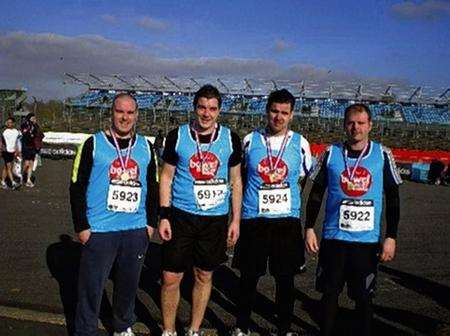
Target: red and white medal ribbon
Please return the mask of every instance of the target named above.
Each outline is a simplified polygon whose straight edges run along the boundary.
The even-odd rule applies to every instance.
[[[200,145],[199,135],[195,127],[191,127],[195,135],[196,144],[197,148],[197,153],[200,160],[200,163],[202,167],[206,159],[208,153],[214,140],[217,130],[217,124],[215,124],[213,132],[211,135],[211,136],[207,149],[203,152],[201,149],[201,143]],[[204,152],[207,154],[205,155],[203,155]]]
[[[276,157],[275,162],[274,164],[272,161],[273,157],[272,150],[269,138],[267,136],[267,131],[263,132],[263,136],[266,144],[267,154],[269,162],[270,172],[271,174],[275,173],[275,172],[282,157],[285,151],[287,143],[290,137],[289,133],[289,129],[285,134],[279,151]]]
[[[121,179],[125,180],[129,180],[128,168],[127,168],[130,156],[131,156],[131,151],[132,137],[130,138],[125,157],[125,161],[121,153],[121,150],[117,139],[114,131],[110,127],[110,133],[113,139],[118,157],[119,160],[122,168]]]
[[[346,147],[344,150],[344,158],[345,168],[347,172],[348,177],[350,181],[353,181],[353,179],[357,169],[358,168],[367,149],[369,144],[369,142],[367,142],[357,159],[357,160],[354,166],[353,165],[353,170],[350,170],[350,168],[348,162],[348,151]]]

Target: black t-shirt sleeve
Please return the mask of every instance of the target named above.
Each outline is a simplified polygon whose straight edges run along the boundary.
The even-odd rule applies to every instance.
[[[179,128],[176,128],[168,133],[167,138],[166,136],[165,144],[162,156],[163,161],[174,166],[177,164],[178,160],[178,155],[176,152],[176,146],[178,138],[178,132]]]
[[[70,194],[70,200],[74,229],[77,233],[90,228],[87,217],[86,210],[87,209],[86,194],[93,163],[93,157],[94,141],[93,137],[89,137],[78,149],[77,155],[74,162],[69,192]]]
[[[385,197],[385,202],[386,206],[385,210],[386,216],[386,238],[391,238],[396,239],[398,230],[398,226],[400,218],[400,203],[399,186],[402,182],[400,177],[397,172],[393,158],[390,151],[384,151],[383,154],[384,158],[383,177],[383,186]]]
[[[149,141],[148,143],[151,153],[151,158],[149,164],[147,168],[147,186],[146,205],[147,221],[147,225],[154,227],[158,226],[157,225],[158,219],[159,191],[158,168],[155,154],[153,146]]]
[[[229,159],[229,167],[233,167],[241,163],[242,161],[242,148],[241,141],[239,137],[236,133],[232,132],[231,131],[232,149],[232,153]]]

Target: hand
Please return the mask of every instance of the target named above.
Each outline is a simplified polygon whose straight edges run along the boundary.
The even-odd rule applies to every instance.
[[[91,231],[89,228],[78,233],[78,239],[81,243],[81,244],[85,245],[88,241],[89,240],[91,235]]]
[[[388,262],[393,260],[395,256],[396,244],[396,243],[395,239],[391,238],[386,238],[383,244],[381,256],[380,254],[380,261],[383,262]]]
[[[167,241],[171,240],[172,236],[172,232],[170,223],[168,219],[162,219],[159,224],[158,231],[160,236],[162,240]]]
[[[227,239],[227,247],[231,247],[235,245],[239,237],[240,233],[240,231],[239,222],[231,222],[231,223],[228,228]]]
[[[152,227],[147,225],[147,232],[149,239],[152,239],[155,229]]]
[[[308,253],[312,255],[317,253],[319,251],[319,247],[316,234],[315,233],[313,228],[309,228],[305,230],[305,246]]]

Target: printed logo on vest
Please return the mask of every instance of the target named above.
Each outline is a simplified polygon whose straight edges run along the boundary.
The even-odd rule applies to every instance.
[[[263,179],[264,183],[271,184],[278,183],[282,183],[288,175],[288,167],[285,162],[281,159],[278,163],[277,167],[272,172],[270,167],[275,165],[276,159],[275,157],[272,157],[272,165],[269,164],[269,158],[267,157],[260,161],[257,167],[257,171],[261,178]]]
[[[210,152],[202,152],[203,162],[202,161],[197,153],[192,156],[189,161],[189,169],[192,176],[195,180],[207,180],[211,179],[215,177],[219,168],[220,164],[218,157],[214,153]]]
[[[360,166],[357,167],[352,180],[350,180],[347,170],[343,171],[340,176],[340,184],[341,188],[346,195],[353,197],[358,197],[363,195],[367,193],[370,188],[372,184],[372,176],[366,168]],[[350,167],[350,171],[353,171],[353,167]]]
[[[122,167],[119,159],[117,158],[113,161],[110,167],[109,172],[110,180],[119,180],[126,181],[131,180],[138,181],[140,173],[138,163],[130,157],[125,170]]]

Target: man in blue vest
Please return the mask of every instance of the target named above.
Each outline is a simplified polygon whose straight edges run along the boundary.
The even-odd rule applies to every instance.
[[[252,132],[245,137],[243,143],[244,153],[243,168],[244,190],[241,235],[236,247],[232,266],[238,268],[241,272],[237,319],[236,326],[232,332],[233,336],[249,335],[250,315],[258,281],[266,272],[267,261],[271,275],[275,277],[276,291],[277,334],[282,336],[291,334],[291,323],[294,304],[294,275],[304,263],[304,247],[300,220],[301,208],[301,188],[298,182],[303,181],[311,167],[311,157],[309,143],[302,135],[289,129],[295,104],[295,98],[289,91],[283,89],[272,92],[269,96],[266,107],[267,115],[267,126]]]
[[[149,240],[157,223],[158,196],[157,161],[152,145],[145,137],[134,133],[138,115],[137,101],[130,94],[122,93],[115,97],[112,104],[112,119],[111,128],[97,133],[89,138],[80,146],[74,164],[70,190],[70,197],[74,227],[80,241],[83,245],[79,271],[78,300],[75,319],[75,336],[96,336],[100,305],[104,288],[114,263],[114,270],[112,277],[114,282],[113,303],[113,324],[115,336],[134,336],[131,328],[135,320],[134,305],[139,279]]]
[[[322,306],[320,329],[322,335],[332,335],[334,328],[334,324],[338,306],[338,298],[346,282],[349,297],[355,301],[355,335],[370,335],[372,315],[372,297],[374,293],[378,261],[387,262],[395,257],[397,229],[400,215],[399,186],[402,182],[390,150],[378,143],[369,140],[369,134],[372,128],[371,112],[365,104],[352,104],[345,110],[344,127],[347,138],[345,142],[331,145],[321,158],[311,176],[313,184],[306,207],[305,242],[307,251],[312,254],[319,252],[319,259],[316,277],[316,288],[323,294],[321,302]],[[320,248],[313,228],[319,212],[323,196],[327,188],[328,192]],[[383,205],[383,192],[386,200],[386,237],[380,249],[381,227],[381,217]]]
[[[198,334],[209,299],[212,285],[212,274],[214,269],[226,260],[226,248],[235,244],[239,236],[239,230],[242,194],[242,186],[240,172],[241,146],[239,137],[228,128],[217,123],[222,100],[219,91],[214,86],[205,85],[196,92],[193,103],[196,118],[192,123],[183,125],[168,133],[163,154],[164,163],[161,175],[160,196],[160,217],[159,232],[163,242],[161,306],[163,321],[163,336],[176,336],[175,323],[176,313],[180,298],[180,284],[186,269],[193,267],[195,281],[192,292],[192,302],[191,321],[187,334],[191,336]],[[231,198],[231,220],[228,226],[228,215],[230,211]]]

